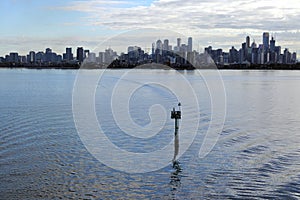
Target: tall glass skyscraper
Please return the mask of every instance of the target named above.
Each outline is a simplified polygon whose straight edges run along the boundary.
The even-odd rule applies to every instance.
[[[268,32],[264,32],[263,35],[263,42],[264,50],[267,51],[268,51],[269,47],[269,33]]]
[[[192,52],[192,47],[193,49],[192,44],[192,37],[189,37],[188,40],[188,52]]]

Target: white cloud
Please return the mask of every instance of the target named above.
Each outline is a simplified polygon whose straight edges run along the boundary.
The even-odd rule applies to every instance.
[[[114,30],[129,30],[139,28],[162,28],[180,32],[186,35],[190,35],[197,38],[202,45],[210,44],[214,40],[219,40],[228,41],[228,48],[230,40],[235,44],[239,44],[242,39],[239,34],[249,34],[255,37],[257,42],[261,42],[261,36],[263,31],[278,32],[286,31],[288,32],[300,29],[300,15],[299,11],[300,7],[300,0],[289,0],[285,1],[279,0],[259,0],[261,1],[250,0],[156,0],[148,6],[141,5],[131,1],[124,1],[114,0],[110,1],[100,0],[94,0],[92,1],[75,1],[61,9],[70,10],[74,10],[87,13],[89,17],[85,19],[87,25],[99,26]],[[300,51],[300,47],[294,46],[295,50]],[[289,38],[282,38],[289,44]]]
[[[233,45],[239,49],[241,42],[244,42],[246,35],[250,35],[250,37],[255,39],[257,43],[261,43],[262,31],[268,31],[277,35],[277,40],[281,46],[287,45],[291,50],[300,52],[299,36],[300,24],[300,0],[261,0],[259,1],[251,0],[156,0],[147,6],[144,1],[116,0],[80,0],[74,1],[63,7],[55,8],[61,10],[82,12],[86,14],[81,20],[81,25],[85,26],[100,27],[96,30],[112,30],[113,33],[140,28],[154,28],[170,30],[194,37],[194,47],[202,51],[204,46],[211,45],[215,48],[224,48],[225,51]],[[72,38],[68,38],[64,40],[56,39],[51,41],[58,47],[64,44],[73,45]],[[79,26],[71,20],[70,23],[64,23],[65,26]],[[98,38],[84,38],[84,40],[88,40],[89,48],[92,41]],[[45,39],[45,46],[53,44],[49,40]],[[167,37],[162,34],[157,36],[163,39]],[[79,39],[76,39],[76,44],[78,44]],[[15,42],[20,40],[14,38]],[[151,43],[147,44],[148,48]],[[83,42],[81,45],[87,44]],[[49,41],[47,45],[46,41]]]
[[[211,28],[252,29],[271,30],[275,31],[280,30],[290,30],[295,28],[299,24],[300,14],[298,11],[300,8],[300,4],[299,0],[278,1],[270,0],[253,1],[247,0],[220,0],[216,1],[202,0],[188,0],[184,1],[180,0],[157,0],[148,6],[143,6],[127,1],[114,1],[95,0],[93,1],[75,1],[63,8],[67,10],[74,10],[83,12],[87,12],[90,16],[87,23],[95,25],[101,25],[106,26],[111,29],[120,29],[141,28],[150,27],[157,28],[162,26],[167,28],[171,28],[176,30],[183,29],[204,29]]]

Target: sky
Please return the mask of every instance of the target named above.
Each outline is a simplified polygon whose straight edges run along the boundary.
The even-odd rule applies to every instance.
[[[58,53],[63,53],[66,47],[73,47],[74,54],[77,46],[82,46],[91,50],[96,49],[100,43],[110,38],[112,40],[120,35],[125,34],[133,30],[146,28],[167,30],[181,35],[194,37],[194,49],[203,52],[203,48],[210,45],[214,48],[222,48],[225,52],[234,45],[238,50],[248,34],[258,44],[262,43],[262,33],[266,31],[275,37],[277,44],[289,49],[290,51],[300,53],[300,0],[261,0],[257,1],[251,0],[63,0],[0,0],[1,29],[0,34],[0,56],[4,56],[10,52],[18,52],[24,55],[31,50],[44,52],[47,47]],[[165,39],[166,35],[162,33],[154,36],[158,39]],[[120,44],[117,51],[125,51],[127,47]],[[175,44],[176,34],[173,34],[174,38],[169,38],[171,43]],[[143,46],[151,47],[151,43],[144,42]],[[128,44],[135,45],[133,38]],[[140,33],[137,37],[146,36]]]

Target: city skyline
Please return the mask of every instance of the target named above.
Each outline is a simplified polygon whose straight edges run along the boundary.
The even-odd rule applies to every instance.
[[[232,46],[238,46],[248,34],[260,42],[261,32],[270,32],[270,35],[274,35],[276,40],[280,41],[280,45],[288,47],[293,52],[300,53],[300,36],[299,27],[300,15],[298,11],[300,7],[300,2],[296,0],[290,0],[286,2],[265,0],[257,2],[240,0],[236,1],[198,1],[194,0],[186,1],[173,0],[135,1],[114,0],[110,1],[97,0],[87,1],[76,1],[72,0],[62,1],[55,0],[50,2],[33,0],[24,1],[16,0],[11,1],[5,0],[0,3],[2,9],[1,16],[4,20],[0,37],[0,55],[4,55],[10,52],[16,51],[22,54],[28,53],[29,49],[39,51],[49,47],[60,54],[64,52],[66,46],[76,47],[84,46],[92,50],[105,39],[133,29],[142,28],[158,28],[169,29],[192,37],[198,42],[193,49],[198,50],[208,46],[213,46],[217,48],[228,49]],[[119,46],[125,52],[126,46]]]
[[[239,49],[233,46],[227,51],[220,48],[214,50],[212,46],[205,47],[203,53],[193,49],[193,37],[188,37],[186,41],[179,37],[176,38],[176,43],[170,43],[169,38],[159,39],[153,42],[149,51],[137,45],[131,45],[127,47],[127,52],[122,52],[119,54],[111,48],[106,48],[99,51],[92,51],[83,47],[78,47],[73,52],[72,47],[66,47],[65,52],[61,55],[55,52],[50,48],[46,48],[45,52],[43,51],[31,51],[26,55],[21,55],[17,52],[11,52],[4,57],[0,57],[0,62],[9,66],[15,66],[20,64],[27,67],[60,65],[71,64],[78,67],[84,62],[98,64],[100,68],[111,65],[120,68],[128,68],[148,63],[160,63],[175,67],[179,69],[182,68],[205,67],[209,66],[211,62],[203,63],[209,56],[214,63],[219,66],[230,65],[242,65],[249,66],[251,65],[265,67],[265,65],[284,64],[297,64],[297,52],[290,52],[288,48],[283,46],[277,45],[275,38],[267,32],[263,32],[261,43],[256,43],[254,39],[247,36]],[[254,41],[251,44],[251,39]]]

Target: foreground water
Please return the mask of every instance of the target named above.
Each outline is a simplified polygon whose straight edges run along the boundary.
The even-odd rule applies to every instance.
[[[200,126],[193,144],[179,159],[182,170],[176,171],[171,164],[156,171],[139,174],[131,174],[115,170],[102,164],[87,151],[76,131],[72,110],[72,92],[77,71],[47,70],[16,70],[2,69],[0,75],[0,199],[45,199],[49,198],[102,199],[205,199],[244,198],[295,199],[300,198],[300,71],[221,71],[227,97],[226,106],[227,113],[223,130],[217,143],[209,154],[204,158],[199,158],[198,154],[210,117],[211,102],[204,81],[192,72],[180,72],[196,89],[200,105]],[[109,93],[125,71],[121,70],[105,71],[104,80],[99,84],[96,96],[99,121],[103,123],[103,129],[107,131],[108,137],[123,149],[138,152],[149,152],[162,147],[173,138],[173,122],[169,118],[158,137],[153,137],[148,141],[137,141],[123,134],[108,111]],[[131,96],[131,115],[138,125],[146,125],[149,121],[148,110],[151,105],[160,103],[168,110],[177,102],[176,96],[165,88],[147,85]],[[155,70],[136,70],[130,74],[134,80],[145,77],[173,82],[179,78],[175,71]],[[183,111],[187,115],[193,111],[187,106]],[[182,130],[181,134],[189,134]]]

